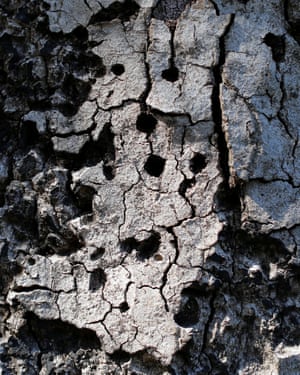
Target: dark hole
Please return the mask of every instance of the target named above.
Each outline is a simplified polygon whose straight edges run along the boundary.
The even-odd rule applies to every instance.
[[[35,263],[35,259],[33,258],[29,258],[28,261],[29,266],[30,265],[34,265]]]
[[[94,188],[87,186],[82,185],[78,187],[77,187],[74,192],[76,199],[76,203],[82,212],[83,213],[92,213],[93,211],[92,203],[95,192]]]
[[[103,256],[105,252],[105,249],[101,247],[99,248],[98,248],[90,255],[90,259],[93,261],[97,260]]]
[[[183,197],[185,197],[186,191],[193,186],[194,186],[195,182],[195,178],[191,178],[193,179],[186,179],[183,181],[181,183],[179,187],[179,194]]]
[[[177,68],[177,67],[174,66],[167,69],[162,72],[162,78],[170,82],[174,82],[178,80],[179,76],[179,72]]]
[[[120,244],[121,251],[128,252],[126,253],[130,253],[133,251],[131,250],[137,249],[138,243],[133,237],[131,237],[122,241]]]
[[[122,64],[114,64],[113,66],[112,64],[111,70],[114,74],[118,76],[122,75],[125,71],[124,65]]]
[[[165,163],[165,159],[164,159],[157,155],[150,155],[147,160],[144,166],[145,171],[150,175],[155,177],[159,177],[162,173],[164,169]]]
[[[157,252],[159,248],[160,244],[160,237],[159,233],[155,232],[153,232],[150,237],[140,242],[137,249],[138,255],[139,258],[143,260],[149,258]]]
[[[125,240],[121,242],[120,247],[121,245],[121,251],[124,251],[130,253],[135,249],[137,251],[138,257],[139,259],[144,260],[149,258],[155,254],[158,250],[160,245],[160,234],[156,232],[153,231],[151,235],[149,237],[142,241],[138,241],[134,238],[133,237],[125,239]]]
[[[271,47],[272,52],[272,56],[274,60],[274,61],[279,62],[283,60],[284,59],[285,49],[285,40],[284,36],[277,36],[271,33],[269,33],[265,36],[264,41],[267,46]]]
[[[122,313],[123,313],[129,310],[129,306],[127,302],[122,302],[124,303],[121,303],[119,307],[121,312]]]
[[[36,127],[36,123],[31,121],[25,121],[22,125],[20,132],[20,141],[23,147],[35,145],[38,141],[39,137],[39,134]]]
[[[137,119],[136,126],[137,130],[138,130],[145,133],[150,134],[154,131],[156,126],[157,122],[156,118],[150,114],[145,113],[141,113],[138,117]]]
[[[205,156],[199,153],[196,153],[192,159],[190,160],[189,167],[191,171],[195,174],[199,173],[200,172],[205,168],[207,164]]]
[[[119,349],[111,354],[110,357],[113,361],[117,363],[121,363],[128,362],[130,359],[131,358],[129,353],[123,350]]]
[[[197,300],[193,297],[189,296],[186,300],[181,306],[179,311],[178,313],[174,315],[174,319],[177,324],[185,328],[186,328],[190,327],[198,323],[200,314],[199,310],[199,306]]]
[[[105,165],[104,163],[103,168],[103,173],[107,180],[112,180],[115,176],[115,171],[113,167],[114,166],[109,165]]]
[[[106,280],[106,275],[104,271],[100,268],[95,270],[90,274],[89,286],[89,290],[94,291],[98,290],[99,288],[105,284]]]

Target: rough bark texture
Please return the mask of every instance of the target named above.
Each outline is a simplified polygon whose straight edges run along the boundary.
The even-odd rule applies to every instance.
[[[298,0],[158,0],[1,0],[0,5],[0,136],[0,210],[1,214],[0,235],[0,374],[17,374],[145,374],[150,375],[173,374],[300,374],[300,278],[300,151],[299,142],[300,96],[300,6]]]

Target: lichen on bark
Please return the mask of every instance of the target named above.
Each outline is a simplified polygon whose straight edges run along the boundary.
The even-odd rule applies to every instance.
[[[300,87],[299,36],[300,8],[297,1],[153,0],[47,0],[43,2],[19,0],[0,4],[0,152],[1,156],[0,173],[0,374],[158,374],[297,374],[300,364],[299,303],[300,185],[299,149]]]

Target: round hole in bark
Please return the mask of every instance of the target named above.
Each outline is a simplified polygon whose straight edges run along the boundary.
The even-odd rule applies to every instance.
[[[199,153],[196,153],[192,159],[190,161],[190,165],[189,167],[191,171],[195,174],[199,173],[200,172],[205,168],[207,164],[205,156]]]
[[[154,131],[156,126],[157,122],[156,118],[150,114],[145,113],[141,113],[138,117],[137,119],[136,126],[137,130],[138,130],[145,133],[150,134]]]
[[[112,65],[111,69],[112,73],[118,76],[122,75],[125,71],[125,68],[123,64],[115,64],[113,65]]]
[[[121,313],[123,313],[129,310],[129,306],[127,302],[124,302],[119,305],[119,306]]]
[[[164,169],[165,163],[165,159],[157,155],[150,155],[146,162],[144,166],[145,171],[150,175],[155,177],[159,177],[162,173]]]
[[[160,254],[155,254],[154,257],[155,260],[158,261],[162,261],[163,260],[163,256]]]
[[[174,82],[178,80],[179,76],[179,72],[177,67],[174,66],[162,71],[162,78],[170,82]]]
[[[199,306],[197,301],[194,297],[190,296],[182,303],[182,304],[178,313],[174,315],[174,319],[177,324],[185,328],[190,327],[198,323],[200,315]]]
[[[28,261],[29,266],[30,265],[34,265],[35,263],[35,259],[33,258],[29,258]]]
[[[98,248],[90,255],[90,260],[94,261],[97,260],[103,256],[105,252],[105,249],[102,247]]]

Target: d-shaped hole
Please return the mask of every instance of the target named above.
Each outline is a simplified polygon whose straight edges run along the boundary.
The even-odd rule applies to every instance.
[[[129,310],[129,306],[127,302],[122,302],[119,306],[119,308],[121,312],[122,313],[123,313]]]
[[[200,172],[206,167],[207,163],[205,156],[199,153],[196,153],[192,159],[190,161],[190,170],[195,174],[199,173]]]
[[[137,119],[136,126],[137,130],[138,130],[145,133],[150,134],[154,131],[156,126],[157,122],[156,118],[150,114],[145,113],[141,113],[138,117]]]
[[[162,78],[170,82],[174,82],[178,80],[179,76],[179,72],[177,68],[178,67],[173,66],[168,69],[162,71]]]
[[[199,306],[197,301],[196,298],[190,296],[182,303],[180,309],[178,313],[174,315],[174,319],[176,323],[182,327],[186,327],[184,328],[190,327],[198,323],[200,316]]]
[[[159,177],[162,173],[164,169],[165,163],[165,159],[157,155],[150,155],[146,162],[144,166],[145,171],[150,175],[155,177]]]
[[[285,51],[285,39],[283,35],[280,36],[272,34],[273,33],[269,33],[265,36],[264,41],[264,43],[271,48],[272,52],[272,56],[275,62],[279,62],[283,60],[284,59]]]
[[[104,255],[105,251],[106,250],[102,247],[98,248],[90,255],[90,260],[94,261],[99,259]]]
[[[105,284],[106,280],[106,275],[102,268],[101,270],[101,268],[95,270],[90,274],[89,285],[89,290],[92,291],[96,291]]]
[[[122,75],[125,71],[125,68],[123,64],[114,64],[113,66],[112,64],[111,70],[114,74],[118,76]]]

